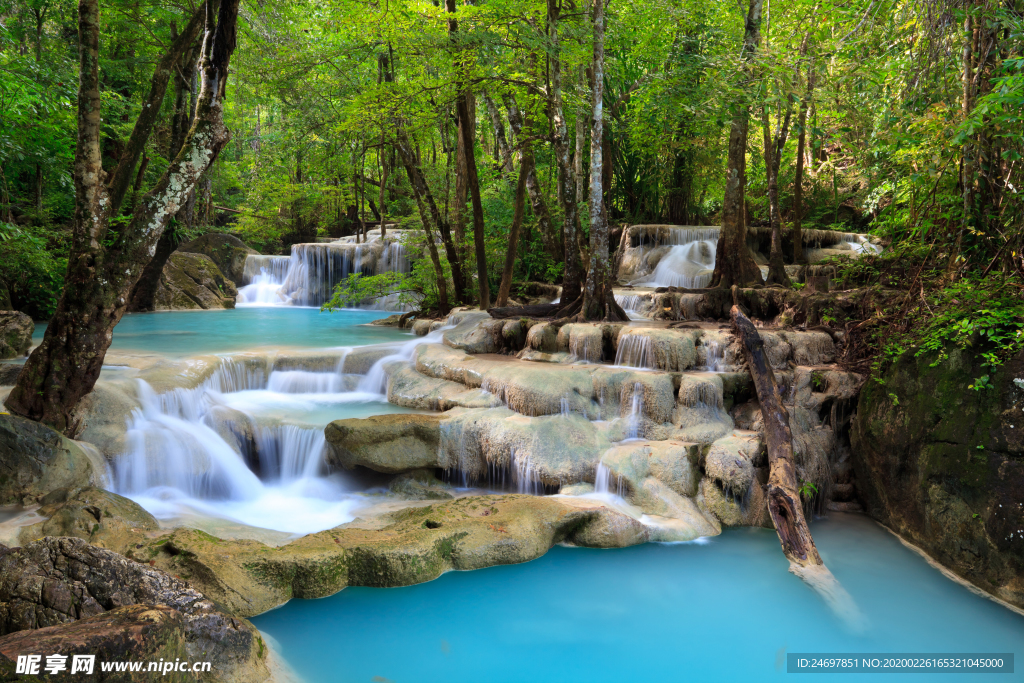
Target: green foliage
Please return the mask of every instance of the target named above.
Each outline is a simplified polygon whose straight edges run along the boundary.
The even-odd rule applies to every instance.
[[[63,279],[67,267],[66,246],[61,238],[54,242],[51,235],[41,228],[21,227],[0,221],[0,280],[5,284],[15,308],[23,311],[37,319],[44,319],[52,315],[63,287]]]
[[[805,502],[809,502],[814,497],[818,494],[819,490],[816,484],[810,481],[801,480],[798,491],[801,497]]]

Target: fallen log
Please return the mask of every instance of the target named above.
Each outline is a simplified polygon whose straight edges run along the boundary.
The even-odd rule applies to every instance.
[[[779,537],[784,553],[791,563],[801,567],[823,564],[812,538],[802,509],[793,451],[793,439],[788,412],[782,402],[775,378],[764,351],[763,341],[751,322],[735,304],[731,310],[733,326],[745,350],[748,367],[754,382],[762,413],[770,468],[767,496],[770,515]]]
[[[777,532],[783,551],[790,563],[790,570],[815,590],[852,631],[861,632],[867,627],[866,621],[853,599],[824,564],[816,548],[804,515],[800,499],[793,448],[793,441],[788,412],[782,402],[773,372],[764,353],[763,342],[755,327],[735,304],[731,310],[734,331],[739,337],[745,351],[748,368],[753,379],[763,418],[770,470],[767,491],[769,513]]]

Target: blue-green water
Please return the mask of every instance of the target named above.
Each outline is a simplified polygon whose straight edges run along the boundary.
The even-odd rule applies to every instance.
[[[1024,618],[946,578],[879,526],[864,517],[838,514],[813,524],[813,534],[827,565],[850,593],[870,623],[862,635],[851,634],[813,591],[790,573],[772,529],[732,529],[702,544],[646,545],[620,550],[595,550],[557,547],[535,562],[468,572],[451,572],[428,584],[392,589],[350,588],[322,600],[297,600],[251,620],[279,643],[287,662],[309,683],[513,683],[750,682],[785,679],[786,652],[1016,652],[1018,674],[947,674],[847,674],[795,676],[797,680],[830,681],[1000,682],[1024,680],[1020,658],[1024,650]]]
[[[409,340],[409,334],[388,327],[368,326],[371,321],[392,315],[386,312],[363,310],[345,310],[329,313],[313,308],[283,307],[260,307],[215,311],[181,311],[126,314],[115,328],[111,351],[141,351],[175,356],[238,351],[264,347],[292,347],[313,348],[366,345],[384,342]],[[37,323],[33,338],[34,345],[42,340],[45,323]]]

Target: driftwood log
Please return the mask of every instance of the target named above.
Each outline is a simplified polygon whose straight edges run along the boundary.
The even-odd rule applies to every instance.
[[[763,342],[755,327],[736,305],[731,310],[733,326],[741,341],[747,357],[747,363],[754,382],[763,418],[770,469],[767,494],[769,512],[779,537],[783,551],[792,564],[803,567],[823,564],[808,527],[801,504],[793,450],[793,441],[788,412],[783,404],[774,375],[763,348]]]

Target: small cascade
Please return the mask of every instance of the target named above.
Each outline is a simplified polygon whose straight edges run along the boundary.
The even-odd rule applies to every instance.
[[[326,443],[323,430],[292,425],[279,425],[271,427],[257,427],[254,434],[262,481],[277,481],[281,483],[290,483],[300,479],[317,477],[324,464],[324,454]]]
[[[389,378],[386,366],[397,361],[412,361],[416,349],[420,344],[438,343],[442,341],[444,332],[452,326],[447,325],[424,336],[401,345],[396,352],[383,357],[376,361],[367,373],[359,382],[357,389],[359,391],[386,396],[388,392],[388,384]]]
[[[405,273],[410,271],[410,265],[406,253],[406,249],[404,243],[397,241],[388,243],[380,259],[376,270],[378,274],[389,272]]]
[[[627,424],[625,440],[633,440],[643,438],[642,430],[643,410],[643,386],[641,382],[635,382],[632,388],[632,395],[628,402],[631,406],[629,415],[627,420]],[[623,396],[621,401],[622,405],[627,405],[626,395],[629,387],[624,386],[622,392]]]
[[[706,369],[711,372],[722,372],[726,357],[725,352],[725,345],[721,342],[717,340],[711,340],[706,346],[707,365]]]
[[[516,485],[517,493],[532,495],[544,495],[544,486],[540,478],[536,468],[533,464],[531,459],[528,455],[524,456],[520,456],[514,448],[511,454],[511,467],[512,477]]]
[[[138,380],[138,395],[141,406],[129,417],[125,452],[114,462],[112,477],[114,491],[133,499],[159,518],[171,519],[199,514],[289,533],[310,533],[350,521],[357,501],[348,492],[341,474],[326,476],[326,444],[322,428],[273,423],[278,417],[256,418],[260,405],[280,405],[280,394],[300,394],[312,410],[311,396],[320,401],[365,401],[373,398],[344,390],[342,372],[345,352],[332,368],[320,372],[292,369],[270,371],[273,363],[265,358],[225,358],[203,383],[192,389],[178,388],[158,395],[146,381]]]
[[[655,368],[655,356],[653,350],[653,343],[651,337],[641,334],[622,334],[619,338],[614,365],[651,369]]]
[[[599,494],[614,495],[623,498],[625,495],[625,489],[624,482],[621,476],[615,475],[615,485],[613,490],[612,483],[612,471],[602,461],[598,463],[595,478],[595,493]]]
[[[641,304],[645,301],[647,297],[635,294],[633,295],[615,295],[615,300],[627,313],[632,312],[637,312],[640,308]]]
[[[562,396],[560,400],[560,416],[565,417],[569,417],[572,413],[570,401],[567,396]]]

